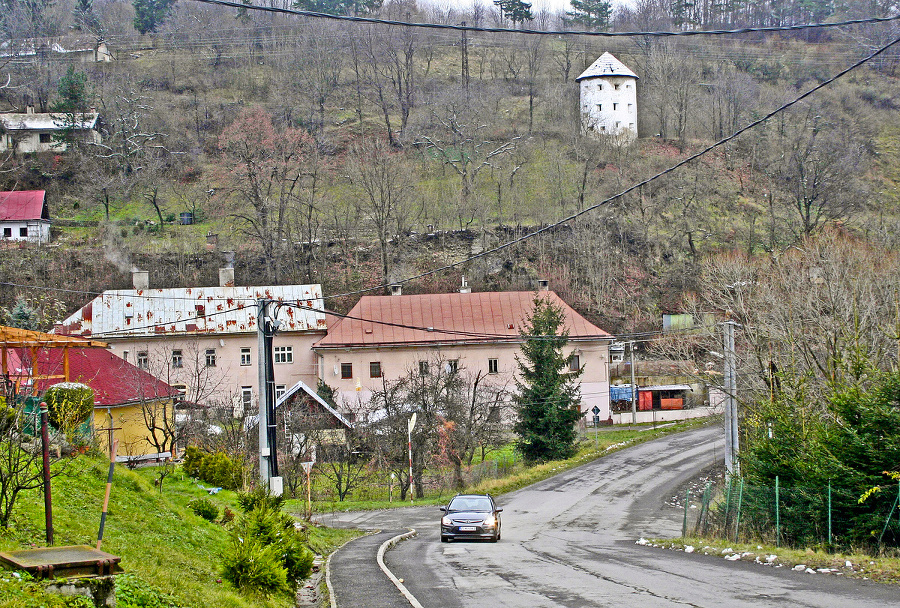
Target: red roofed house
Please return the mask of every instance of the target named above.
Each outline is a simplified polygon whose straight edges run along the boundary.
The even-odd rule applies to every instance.
[[[0,192],[0,226],[3,240],[17,240],[41,243],[48,243],[50,239],[50,219],[45,190],[25,191]]]
[[[516,356],[522,341],[519,332],[533,308],[535,292],[461,293],[417,295],[364,296],[346,317],[329,324],[328,335],[314,344],[313,349],[318,355],[320,377],[336,390],[339,403],[367,402],[374,389],[386,381],[398,379],[413,370],[428,374],[428,365],[437,359],[473,374],[480,371],[494,380],[494,384],[514,389],[514,376],[517,371]],[[537,294],[561,307],[565,314],[569,338],[566,354],[571,355],[571,369],[585,368],[581,379],[582,410],[588,423],[609,420],[609,346],[612,336],[586,320],[551,291],[542,291]]]
[[[94,426],[99,444],[103,450],[108,450],[108,433],[102,430],[111,426],[115,428],[115,438],[119,440],[119,460],[142,456],[157,456],[160,451],[156,444],[163,444],[164,451],[172,450],[171,439],[167,442],[161,441],[163,432],[156,430],[157,441],[152,440],[150,426],[155,426],[173,434],[175,421],[175,399],[179,391],[103,348],[69,347],[68,352],[68,373],[71,381],[88,385],[95,393]],[[7,356],[17,359],[12,362],[11,374],[29,375],[34,363],[29,357],[36,356],[38,368],[46,374],[64,369],[63,348],[34,350],[35,355],[23,355],[21,350],[11,350]],[[62,377],[38,379],[32,393],[39,394],[48,387],[63,381]],[[153,421],[148,425],[147,416]]]

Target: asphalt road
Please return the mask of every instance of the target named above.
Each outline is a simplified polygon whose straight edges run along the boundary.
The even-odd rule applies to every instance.
[[[410,606],[400,593],[392,591],[376,563],[371,547],[408,527],[417,529],[418,537],[400,543],[385,555],[386,564],[424,608],[500,608],[626,606],[757,607],[761,606],[833,608],[900,606],[900,594],[894,587],[832,575],[802,573],[708,556],[659,549],[635,544],[640,537],[680,537],[683,512],[664,504],[703,469],[722,457],[723,443],[718,427],[691,431],[629,448],[498,499],[502,508],[502,540],[498,543],[460,542],[445,544],[439,541],[439,511],[432,506],[363,513],[336,513],[322,518],[323,523],[391,531],[349,543],[334,556],[331,571],[339,608]]]

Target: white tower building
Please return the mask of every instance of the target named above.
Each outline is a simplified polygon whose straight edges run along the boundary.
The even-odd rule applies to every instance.
[[[583,134],[612,135],[618,143],[627,143],[637,138],[637,112],[636,87],[637,75],[617,59],[610,52],[605,52],[575,80],[580,83],[580,102]]]

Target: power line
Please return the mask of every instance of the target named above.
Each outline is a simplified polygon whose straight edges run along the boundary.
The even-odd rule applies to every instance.
[[[358,295],[386,288],[392,285],[400,285],[464,265],[475,260],[494,254],[561,226],[588,213],[613,202],[634,191],[639,189],[709,153],[802,101],[808,97],[883,53],[900,41],[898,37],[857,62],[842,70],[832,77],[808,90],[791,101],[787,102],[728,136],[723,138],[652,176],[600,202],[520,237],[455,262],[403,279],[365,289],[322,297],[329,299]]]
[[[193,0],[197,2],[223,6],[243,10],[253,10],[322,19],[351,22],[419,28],[474,32],[564,36],[621,37],[678,37],[712,35],[733,35],[737,34],[794,31],[801,31],[813,29],[843,27],[855,25],[891,22],[900,19],[900,14],[891,17],[858,19],[829,23],[822,23],[712,30],[604,32],[577,30],[542,30],[484,27],[449,24],[423,23],[367,17],[332,14],[294,9],[250,5],[224,0]]]

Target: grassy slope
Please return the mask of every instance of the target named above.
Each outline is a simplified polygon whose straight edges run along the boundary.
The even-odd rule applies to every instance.
[[[177,605],[187,607],[245,608],[291,606],[290,598],[243,597],[219,578],[220,553],[227,540],[227,532],[224,527],[196,516],[186,505],[189,499],[207,494],[179,472],[165,479],[162,493],[153,485],[154,469],[131,471],[119,466],[116,471],[102,549],[122,557],[121,566],[143,582],[170,595]],[[95,544],[109,463],[83,455],[75,461],[67,474],[54,479],[52,493],[56,545]],[[7,550],[44,544],[43,498],[38,491],[25,493],[16,510],[14,528],[0,539],[0,549]],[[336,531],[323,534],[313,530],[310,544],[319,552],[327,553],[350,537],[349,533]],[[224,491],[212,497],[216,503],[236,510],[234,493]],[[4,608],[4,590],[0,582],[0,608]]]

